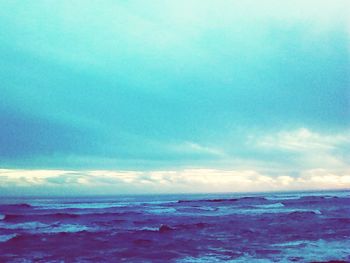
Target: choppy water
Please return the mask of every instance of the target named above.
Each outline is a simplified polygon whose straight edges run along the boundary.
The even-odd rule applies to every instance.
[[[339,262],[350,262],[350,192],[341,192],[228,195],[180,195],[68,198],[2,198],[0,202],[0,262]]]

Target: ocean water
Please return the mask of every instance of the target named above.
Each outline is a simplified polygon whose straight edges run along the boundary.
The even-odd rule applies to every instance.
[[[8,198],[0,198],[0,262],[350,262],[350,191],[334,192],[278,193],[202,195],[117,196],[96,197]]]

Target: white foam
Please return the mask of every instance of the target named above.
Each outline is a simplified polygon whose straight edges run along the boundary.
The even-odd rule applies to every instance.
[[[80,203],[58,204],[54,203],[56,204],[41,204],[36,206],[36,209],[43,209],[41,210],[48,209],[60,210],[69,209],[101,209],[119,207],[127,207],[131,205],[128,203]]]
[[[159,207],[160,208],[156,208],[148,209],[147,211],[148,213],[157,214],[172,213],[176,213],[177,210],[175,208]]]
[[[298,240],[296,241],[292,241],[283,243],[275,244],[272,246],[279,247],[293,247],[302,245],[306,245],[307,243],[307,241],[303,240]]]
[[[6,242],[17,236],[16,234],[11,234],[7,235],[0,235],[0,242]]]
[[[143,227],[139,230],[144,231],[158,231],[159,229],[159,227]]]
[[[215,262],[219,263],[223,262],[232,263],[243,262],[243,263],[247,262],[262,263],[271,263],[272,261],[268,259],[259,259],[249,255],[248,254],[240,257],[236,259],[229,259],[229,257],[220,255],[221,256],[219,256],[215,254],[207,254],[209,255],[205,255],[197,257],[188,257],[182,258],[176,261],[176,262],[181,263],[183,262],[188,263],[203,263],[210,262],[215,263]]]
[[[19,230],[25,230],[32,233],[69,233],[78,232],[86,230],[88,230],[88,227],[83,225],[75,224],[63,224],[57,223],[49,225],[38,222],[25,222],[27,223],[7,224],[0,224],[0,227],[4,229]]]
[[[300,195],[298,196],[267,196],[265,197],[266,199],[271,201],[278,200],[282,201],[285,200],[299,200],[301,196]]]
[[[315,209],[311,211],[314,212],[316,214],[321,215],[322,214],[320,210]]]
[[[281,203],[274,203],[272,204],[268,204],[258,205],[254,205],[254,207],[261,208],[269,209],[272,208],[281,208],[285,206]]]
[[[51,226],[47,228],[43,229],[41,229],[40,233],[74,233],[83,231],[87,231],[89,229],[87,226],[76,224],[60,224],[58,225],[53,227]]]
[[[303,240],[291,242],[276,244],[273,246],[283,247],[279,262],[289,262],[288,258],[298,255],[302,258],[302,262],[320,261],[343,260],[348,261],[350,253],[350,240],[326,241],[321,239],[316,241],[307,241]],[[304,246],[299,246],[302,244]]]
[[[49,225],[38,222],[26,222],[26,223],[8,224],[1,223],[0,226],[0,227],[4,229],[21,230],[34,230],[46,227],[50,226]]]
[[[302,209],[288,208],[280,206],[276,207],[268,207],[270,208],[262,207],[257,207],[255,206],[254,208],[240,209],[236,209],[236,210],[228,208],[224,209],[225,210],[220,209],[220,215],[227,215],[232,214],[232,215],[236,214],[247,215],[252,215],[269,214],[273,213],[274,214],[286,214],[296,212],[312,212],[319,215],[322,214],[319,210],[315,209]]]

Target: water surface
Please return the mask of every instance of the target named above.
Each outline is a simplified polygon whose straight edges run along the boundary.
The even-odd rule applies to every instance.
[[[93,197],[9,198],[0,198],[0,262],[226,262],[330,262],[335,261],[350,262],[350,192],[270,193],[266,194],[182,195]]]

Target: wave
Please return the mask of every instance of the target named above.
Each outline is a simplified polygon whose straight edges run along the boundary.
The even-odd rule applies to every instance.
[[[198,230],[207,228],[213,225],[206,223],[202,222],[198,222],[196,223],[190,223],[186,224],[186,223],[181,224],[177,224],[173,226],[171,226],[167,224],[160,224],[160,226],[152,226],[143,227],[136,230],[138,230],[150,232],[154,232],[165,233],[173,231],[182,230],[187,230],[185,231],[192,230]]]
[[[32,205],[25,203],[21,203],[19,204],[2,204],[0,205],[0,209],[4,209],[2,210],[9,209],[28,209],[33,207]]]
[[[281,203],[277,202],[279,203],[266,204],[260,205],[255,205],[252,207],[263,208],[267,209],[274,208],[280,208],[285,207],[285,205]]]
[[[246,196],[248,197],[243,197],[239,198],[239,201],[267,201],[266,197],[254,196]]]
[[[90,202],[92,203],[58,203],[42,204],[38,204],[35,209],[48,210],[56,210],[75,209],[83,209],[81,210],[88,209],[99,209],[116,208],[129,207],[132,205],[129,203],[96,203]]]
[[[206,223],[200,222],[196,223],[188,224],[178,224],[174,226],[172,226],[165,224],[161,224],[158,228],[157,226],[149,227],[151,226],[139,228],[138,230],[142,231],[153,232],[165,233],[178,230],[190,230],[203,229],[212,225]]]
[[[320,202],[326,203],[333,202],[338,202],[336,203],[342,202],[344,201],[349,202],[350,198],[346,196],[328,196],[330,195],[320,196],[317,195],[313,196],[302,196],[296,201],[301,202],[317,203]],[[287,199],[286,201],[288,201]]]
[[[178,200],[177,204],[178,203],[214,203],[231,202],[235,202],[239,200],[240,199],[199,199],[197,200]]]
[[[0,224],[0,229],[4,229],[21,230],[36,230],[42,228],[47,227],[50,225],[39,222],[24,222],[26,223],[8,224]]]
[[[311,217],[312,218],[313,218],[321,214],[322,213],[318,210],[298,210],[288,213],[287,214],[288,218],[291,219],[300,219],[305,220]]]
[[[137,229],[133,229],[136,230],[135,234],[137,231],[148,232],[155,232],[164,233],[169,232],[177,229],[174,229],[176,228],[170,227],[171,226],[164,224],[162,224],[158,227],[150,227],[148,226]]]
[[[51,226],[48,228],[42,230],[41,233],[74,233],[86,231],[91,230],[90,228],[84,225],[76,224],[56,224],[58,225]]]
[[[16,235],[18,234],[10,234],[6,235],[0,235],[0,243],[9,241],[10,240],[18,236]]]
[[[175,208],[169,207],[159,207],[155,208],[147,209],[146,212],[152,214],[164,214],[175,213],[177,210]]]
[[[211,199],[204,199],[186,200],[178,200],[177,203],[222,203],[241,202],[263,202],[268,200],[264,197],[252,197],[248,196],[250,197],[233,198],[229,198]]]
[[[205,213],[218,211],[219,209],[218,207],[202,206],[204,207],[194,206],[188,206],[184,207],[180,207],[176,208],[176,211],[179,213],[188,213],[192,214]]]
[[[73,222],[82,221],[93,222],[104,221],[115,222],[119,221],[120,222],[126,219],[135,218],[144,214],[140,212],[134,212],[130,211],[122,212],[103,212],[97,213],[94,211],[91,212],[87,211],[84,213],[57,213],[49,214],[51,213],[37,214],[6,214],[1,222],[6,223],[16,223],[20,228],[20,224],[24,224],[26,228],[26,224],[34,222],[41,223],[60,222],[58,221],[67,222]],[[7,228],[7,226],[3,224],[0,224],[0,227]]]
[[[62,233],[87,231],[89,229],[87,226],[79,224],[62,224],[58,222],[50,224],[46,224],[39,222],[25,222],[27,223],[9,224],[2,224],[0,225],[0,229],[15,230],[20,230],[33,233]]]
[[[274,201],[279,200],[277,201],[288,200],[298,200],[300,199],[300,195],[278,195],[274,196],[269,196],[265,197],[266,199],[270,201]]]
[[[173,230],[175,230],[175,229],[165,224],[163,224],[159,227],[158,231],[161,233],[165,233],[169,232]]]
[[[6,221],[14,221],[21,218],[25,217],[24,215],[12,214],[5,214],[3,220]]]

